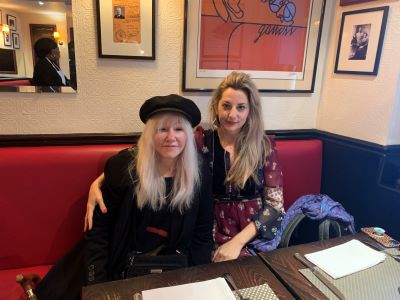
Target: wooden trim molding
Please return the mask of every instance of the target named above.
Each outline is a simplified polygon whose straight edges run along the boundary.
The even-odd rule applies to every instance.
[[[374,0],[340,0],[340,6],[346,6],[350,5],[357,4],[365,2],[376,1]]]

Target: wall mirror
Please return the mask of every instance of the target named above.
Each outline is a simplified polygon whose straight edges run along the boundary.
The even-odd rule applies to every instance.
[[[77,89],[74,42],[74,34],[72,18],[72,7],[71,0],[44,0],[40,1],[34,0],[0,0],[0,91],[11,92],[38,92],[75,93]],[[60,55],[46,56],[37,68],[36,74],[46,73],[46,81],[32,80],[36,64],[41,60],[34,51],[34,43],[41,38],[50,38],[57,44]],[[52,79],[61,80],[61,84],[53,83]],[[51,69],[47,72],[47,63]],[[42,76],[35,76],[36,80]]]

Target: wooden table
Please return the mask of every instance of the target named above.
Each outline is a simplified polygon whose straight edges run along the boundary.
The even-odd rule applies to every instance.
[[[276,276],[294,296],[297,299],[305,299],[309,300],[316,299],[329,299],[323,294],[302,275],[302,274],[297,270],[307,268],[294,257],[294,253],[298,252],[302,254],[306,254],[321,250],[344,243],[352,239],[365,240],[373,241],[370,237],[362,233],[333,239],[294,246],[286,248],[282,248],[269,252],[259,254],[260,258],[264,260],[264,261],[270,269]]]
[[[133,299],[134,293],[149,289],[176,285],[195,282],[220,277],[227,272],[231,274],[239,289],[268,283],[279,299],[294,299],[287,289],[280,282],[265,265],[261,259],[257,257],[244,257],[236,260],[217,263],[171,271],[165,273],[148,275],[122,280],[88,286],[83,288],[82,299],[86,300],[93,299],[99,300],[104,299]]]

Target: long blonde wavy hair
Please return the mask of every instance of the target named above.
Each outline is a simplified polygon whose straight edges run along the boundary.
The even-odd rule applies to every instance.
[[[157,113],[147,121],[137,145],[137,154],[136,158],[129,167],[130,175],[136,173],[135,177],[131,176],[134,183],[138,207],[142,209],[145,205],[149,205],[152,209],[157,210],[169,203],[171,209],[177,209],[182,213],[185,209],[190,207],[195,191],[199,188],[200,182],[198,159],[192,128],[189,121],[179,113]],[[167,125],[176,120],[176,116],[187,136],[186,144],[183,150],[179,155],[176,162],[175,173],[172,190],[167,196],[164,176],[160,175],[158,168],[159,155],[156,151],[154,145],[154,136],[159,128]]]
[[[222,97],[224,91],[230,88],[243,91],[247,96],[249,104],[249,114],[246,121],[241,130],[235,142],[235,147],[237,154],[226,177],[225,181],[231,183],[234,187],[243,188],[247,180],[251,177],[259,184],[257,176],[257,170],[263,166],[266,158],[270,154],[271,150],[270,141],[264,136],[264,124],[262,116],[262,107],[258,90],[248,74],[234,71],[229,74],[220,84],[213,94],[209,106],[209,114],[211,121],[211,125],[214,130],[221,126],[218,117],[218,104]]]

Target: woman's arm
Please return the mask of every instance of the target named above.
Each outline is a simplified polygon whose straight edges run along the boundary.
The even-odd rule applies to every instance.
[[[114,179],[112,184],[115,188],[115,192],[122,196],[127,189],[130,183],[128,172],[128,166],[133,158],[133,148],[128,148],[121,151],[117,154],[108,159],[113,160],[113,164],[112,168],[117,170],[114,172],[120,174],[119,181]],[[103,173],[91,184],[89,192],[87,206],[87,210],[85,216],[84,225],[84,231],[91,230],[93,222],[93,214],[95,207],[99,203],[100,209],[103,213],[107,213],[107,207],[104,202],[101,188],[104,180],[104,173]]]
[[[107,209],[104,203],[103,196],[101,191],[101,187],[104,181],[104,171],[101,175],[94,180],[90,187],[88,196],[87,207],[85,218],[84,227],[84,231],[93,229],[92,228],[93,220],[93,213],[95,208],[98,203],[102,213],[107,213]]]
[[[85,267],[87,271],[87,284],[92,284],[102,282],[109,280],[109,273],[108,264],[110,257],[110,244],[112,240],[115,225],[120,213],[120,209],[123,198],[119,192],[117,183],[123,177],[118,166],[120,162],[118,157],[114,156],[107,161],[104,172],[104,179],[102,185],[101,192],[108,209],[108,213],[104,214],[101,212],[99,206],[96,206],[93,213],[93,226],[92,230],[86,232],[85,237],[86,245],[84,255],[85,263]]]
[[[222,261],[235,259],[239,257],[241,249],[246,246],[248,242],[252,240],[257,234],[257,230],[254,222],[250,222],[243,230],[236,235],[229,241],[220,246],[214,253],[213,262],[218,262]]]

